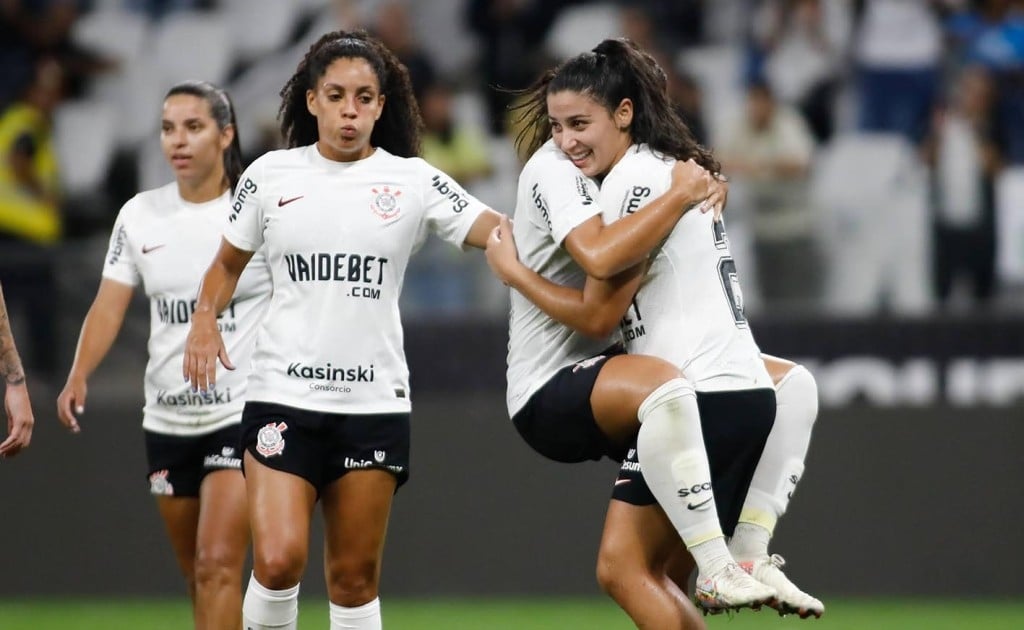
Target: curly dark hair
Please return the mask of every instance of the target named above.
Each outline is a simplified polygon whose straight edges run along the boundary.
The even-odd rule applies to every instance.
[[[318,140],[317,119],[307,110],[306,91],[314,88],[332,62],[340,58],[361,58],[367,61],[377,77],[385,101],[380,119],[375,123],[369,143],[401,157],[419,156],[423,122],[412,89],[407,69],[385,45],[364,30],[351,31],[335,31],[324,35],[312,45],[280,93],[282,100],[278,114],[282,136],[290,148],[312,144]]]
[[[522,155],[532,155],[552,134],[547,108],[547,95],[563,91],[571,91],[590,96],[611,114],[626,97],[633,102],[633,119],[629,132],[634,143],[646,143],[656,152],[682,160],[692,159],[713,174],[720,174],[721,166],[708,149],[699,144],[693,134],[674,109],[667,92],[667,75],[654,58],[627,38],[605,39],[592,50],[573,57],[545,73],[530,87],[517,93],[526,99],[515,107],[522,127],[516,138],[516,145]]]
[[[230,97],[224,89],[205,81],[195,80],[190,80],[176,84],[170,88],[164,98],[165,100],[171,96],[181,94],[194,96],[205,100],[209,106],[211,115],[221,131],[230,125],[234,130],[234,137],[232,143],[223,153],[223,162],[225,177],[232,192],[237,184],[243,169],[243,161],[237,122],[234,107]]]

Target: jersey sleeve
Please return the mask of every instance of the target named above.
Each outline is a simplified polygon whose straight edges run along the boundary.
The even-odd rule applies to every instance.
[[[232,200],[231,209],[223,236],[229,243],[242,250],[253,252],[259,249],[263,242],[263,217],[261,187],[265,185],[263,160],[256,160],[241,176]]]
[[[529,187],[536,206],[547,212],[552,236],[556,243],[561,244],[571,231],[590,218],[602,212],[596,201],[597,189],[593,181],[587,177],[568,160],[558,159],[550,159],[538,164],[532,171],[533,182]]]
[[[672,171],[675,159],[663,159],[645,150],[627,153],[606,177],[600,189],[599,198],[605,222],[609,223],[636,212],[666,192],[671,187]]]
[[[134,287],[139,285],[141,281],[141,275],[139,271],[130,246],[130,221],[131,209],[135,200],[128,201],[121,209],[115,222],[111,235],[102,270],[102,277],[110,279]]]
[[[422,173],[417,176],[426,181],[423,196],[426,222],[429,229],[442,239],[460,248],[464,248],[464,242],[473,224],[484,210],[490,207],[468,193],[448,175],[421,159],[416,159],[418,170]]]

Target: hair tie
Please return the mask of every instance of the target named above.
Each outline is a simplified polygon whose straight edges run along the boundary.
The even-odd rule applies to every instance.
[[[354,37],[348,36],[337,38],[334,42],[335,44],[344,45],[361,46],[365,46],[366,42],[364,40],[358,39]]]

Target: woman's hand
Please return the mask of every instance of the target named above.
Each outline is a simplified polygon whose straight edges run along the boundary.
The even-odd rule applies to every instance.
[[[724,178],[713,174],[691,159],[684,161],[677,161],[673,167],[672,172],[671,191],[678,194],[683,205],[688,208],[698,203],[702,212],[714,210],[716,218],[720,216],[726,202],[728,191],[728,185]]]
[[[711,186],[711,191],[708,198],[702,206],[700,211],[705,212],[710,210],[714,210],[714,220],[719,221],[726,206],[729,187],[727,178],[719,173],[713,176],[714,180]]]
[[[486,244],[486,257],[494,275],[506,285],[510,285],[513,271],[519,264],[518,253],[512,231],[512,222],[506,215],[501,215],[497,226],[492,229]]]
[[[84,413],[87,394],[87,384],[85,379],[72,373],[69,377],[57,400],[58,419],[71,433],[79,433],[81,429],[78,423],[78,416]]]
[[[229,358],[214,315],[210,313],[201,314],[197,312],[193,316],[191,327],[186,342],[183,363],[183,373],[185,380],[191,383],[193,391],[208,391],[215,387],[217,363],[218,359],[229,370],[235,369]]]
[[[0,457],[7,458],[15,456],[30,445],[34,422],[34,418],[26,385],[23,378],[21,383],[15,384],[8,383],[6,387],[4,402],[5,413],[7,417],[8,437],[0,443]]]

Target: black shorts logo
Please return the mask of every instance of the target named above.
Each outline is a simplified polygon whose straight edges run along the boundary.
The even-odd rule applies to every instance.
[[[278,423],[271,422],[260,429],[258,433],[256,449],[259,454],[267,458],[280,455],[283,451],[285,447],[285,440],[282,434],[288,428],[286,423],[282,422]]]

